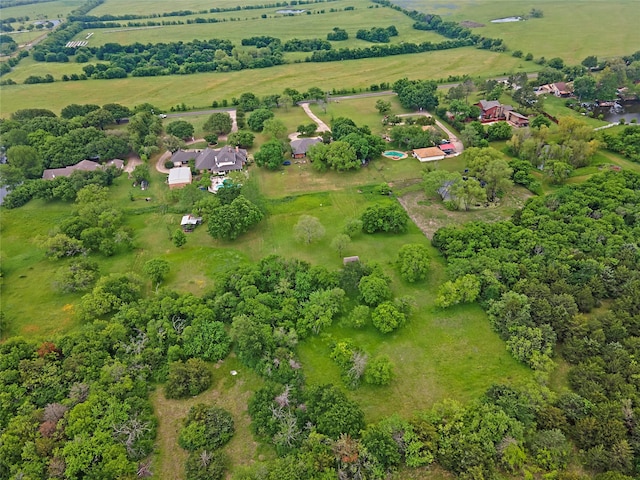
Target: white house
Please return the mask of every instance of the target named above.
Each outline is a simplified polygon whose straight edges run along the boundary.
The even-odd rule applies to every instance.
[[[412,154],[416,158],[421,162],[425,162],[441,160],[445,158],[445,153],[437,147],[428,147],[426,148],[414,149]]]

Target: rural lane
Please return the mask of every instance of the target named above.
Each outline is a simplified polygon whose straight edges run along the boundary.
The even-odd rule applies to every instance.
[[[317,132],[331,131],[327,124],[317,117],[311,110],[309,106],[309,102],[304,102],[297,105],[301,106],[309,118],[315,122],[318,126]]]

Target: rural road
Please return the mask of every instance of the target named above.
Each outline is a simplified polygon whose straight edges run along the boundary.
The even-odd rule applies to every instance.
[[[312,120],[318,125],[317,131],[320,132],[330,131],[328,125],[321,120],[311,111],[309,106],[309,102],[299,103],[299,104],[304,110],[307,115]]]

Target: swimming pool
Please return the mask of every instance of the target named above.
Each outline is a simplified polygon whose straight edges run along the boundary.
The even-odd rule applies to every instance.
[[[397,151],[386,151],[382,153],[385,157],[397,160],[406,158],[407,154],[403,152]]]

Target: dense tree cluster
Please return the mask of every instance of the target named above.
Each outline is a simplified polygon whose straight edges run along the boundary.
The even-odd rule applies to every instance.
[[[634,405],[638,397],[634,363],[627,360],[635,354],[640,258],[637,241],[639,235],[637,217],[639,205],[640,176],[628,171],[596,175],[581,185],[563,188],[548,196],[532,199],[509,221],[490,225],[475,223],[462,228],[444,228],[437,231],[432,242],[447,256],[450,271],[456,279],[471,275],[480,281],[479,299],[487,306],[493,328],[507,341],[507,347],[514,356],[541,372],[548,372],[553,365],[554,345],[563,342],[563,355],[570,364],[569,381],[575,393],[564,394],[537,412],[539,429],[530,446],[537,463],[545,469],[562,468],[566,463],[568,448],[565,438],[573,440],[585,453],[582,459],[586,467],[595,472],[614,470],[627,474],[634,472],[636,436]],[[589,312],[603,301],[610,302],[610,309],[589,317],[581,316],[579,312]],[[539,448],[552,448],[557,452],[546,459],[536,456]]]
[[[363,29],[359,29],[356,34],[357,39],[363,40],[375,43],[388,43],[393,36],[398,36],[398,32],[395,26],[391,25],[391,26],[385,28],[381,27],[373,27],[367,30]]]
[[[393,91],[398,95],[398,99],[404,108],[415,110],[431,110],[438,106],[439,101],[436,94],[438,84],[434,81],[420,80],[410,80],[404,78],[397,81],[393,84]]]
[[[546,171],[555,179],[553,166],[558,163],[566,165],[569,169],[582,167],[588,164],[599,146],[599,142],[594,139],[595,135],[593,129],[578,119],[570,117],[561,117],[559,121],[559,128],[557,133],[552,135],[547,127],[515,130],[511,139],[507,143],[510,153],[519,158],[530,162],[533,166]]]
[[[623,128],[623,131],[617,134],[613,134],[605,130],[601,134],[601,138],[607,149],[620,153],[636,162],[640,162],[640,128],[634,125]]]

